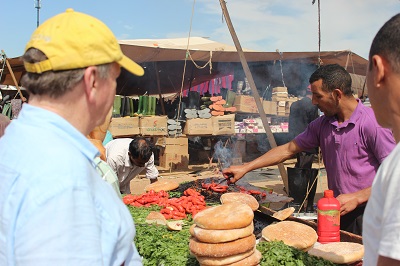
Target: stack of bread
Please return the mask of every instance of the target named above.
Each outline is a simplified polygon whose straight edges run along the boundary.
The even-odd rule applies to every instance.
[[[241,203],[228,203],[209,208],[197,213],[194,219],[194,223],[190,229],[191,236],[189,246],[191,252],[197,259],[202,266],[215,265],[238,265],[249,266],[258,265],[261,259],[261,253],[256,248],[256,239],[253,233],[254,228],[253,221],[254,215],[253,211],[247,204]]]
[[[233,203],[242,203],[246,204],[254,211],[258,209],[259,208],[259,204],[257,200],[251,195],[243,193],[237,192],[230,192],[228,193],[223,193],[225,194],[221,195],[220,200],[222,204]]]

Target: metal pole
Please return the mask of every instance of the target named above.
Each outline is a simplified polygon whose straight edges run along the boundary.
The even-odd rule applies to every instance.
[[[40,13],[41,3],[40,1],[42,0],[34,0],[35,2],[35,7],[37,10],[37,27],[39,27],[40,21],[39,22],[40,18]]]

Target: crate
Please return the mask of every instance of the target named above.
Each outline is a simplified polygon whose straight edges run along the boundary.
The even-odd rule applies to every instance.
[[[167,125],[167,116],[148,116],[144,117],[140,117],[139,124],[140,130],[140,134],[144,136],[165,136],[168,134]]]
[[[136,135],[140,134],[139,125],[139,118],[137,117],[123,117],[119,118],[112,118],[111,122],[109,126],[109,130],[113,137],[122,137]]]

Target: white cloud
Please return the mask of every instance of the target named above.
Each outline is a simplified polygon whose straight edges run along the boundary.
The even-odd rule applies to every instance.
[[[313,6],[311,0],[288,0],[284,1],[278,0],[271,1],[249,0],[229,0],[226,5],[237,35],[241,43],[241,47],[265,51],[274,51],[278,49],[282,51],[318,51],[318,1]],[[375,0],[354,1],[340,0],[321,1],[321,50],[324,51],[349,49],[363,57],[367,57],[369,46],[378,29],[392,16],[400,11],[400,2],[396,0],[379,1]],[[232,44],[233,42],[226,23],[218,24],[210,30],[209,36],[214,40]],[[196,10],[209,16],[221,17],[222,13],[219,2],[212,0],[201,0],[203,10]]]

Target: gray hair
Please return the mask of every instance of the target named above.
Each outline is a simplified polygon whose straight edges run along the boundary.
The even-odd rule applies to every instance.
[[[82,79],[84,75],[85,68],[79,68],[81,69],[76,69],[60,71],[47,71],[43,73],[31,73],[27,72],[21,79],[21,84],[30,94],[37,95],[47,95],[54,99],[60,97],[73,89]],[[40,62],[47,59],[46,55],[39,50],[34,48],[29,48],[21,58],[25,62],[33,63]],[[100,78],[104,79],[108,77],[111,64],[97,65]]]

